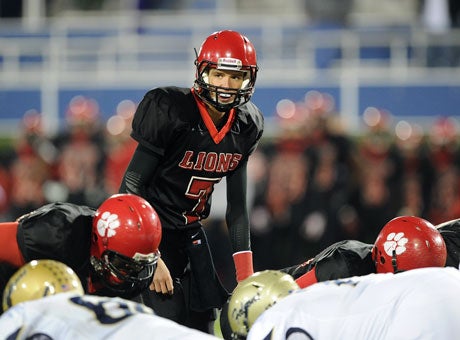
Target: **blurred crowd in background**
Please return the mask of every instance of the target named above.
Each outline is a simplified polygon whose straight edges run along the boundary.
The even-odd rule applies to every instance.
[[[281,101],[278,106],[279,132],[273,141],[262,145],[252,161],[255,190],[252,211],[253,243],[257,266],[280,268],[314,255],[332,243],[344,239],[357,239],[364,242],[373,243],[378,232],[384,224],[397,215],[412,215],[424,217],[435,224],[460,217],[460,157],[458,121],[450,117],[439,117],[427,132],[414,122],[396,121],[388,111],[369,106],[363,114],[363,130],[359,135],[351,136],[344,133],[343,125],[337,115],[332,97],[324,93],[311,91],[306,94],[303,102]]]
[[[372,243],[381,227],[389,220],[398,215],[414,215],[423,217],[435,224],[460,217],[460,154],[458,121],[451,117],[439,117],[428,131],[413,122],[395,120],[390,111],[369,106],[363,114],[363,131],[358,135],[345,135],[332,95],[310,90],[301,103],[283,98],[276,107],[277,129],[273,135],[264,138],[249,162],[249,184],[254,264],[257,269],[285,267],[303,261],[332,243],[344,239],[355,239]],[[5,221],[14,219],[49,202],[64,201],[96,207],[109,195],[117,192],[122,177],[137,143],[130,137],[132,119],[137,104],[129,100],[120,102],[116,113],[105,121],[101,121],[98,105],[94,99],[76,95],[68,105],[65,130],[55,136],[47,136],[44,132],[39,111],[31,110],[25,113],[21,125],[21,133],[8,148],[2,148],[0,174],[0,219]],[[216,266],[223,269],[233,267],[220,264],[231,260],[223,215],[212,216],[206,223],[216,256]],[[230,273],[222,273],[223,281],[234,278]]]
[[[134,102],[128,100],[120,102],[117,108],[117,112],[106,121],[101,121],[98,103],[93,99],[77,95],[70,101],[66,114],[66,126],[60,133],[54,136],[49,136],[45,133],[41,113],[35,110],[27,111],[22,119],[19,136],[13,141],[10,148],[2,148],[0,172],[0,215],[2,220],[12,220],[42,205],[50,202],[63,201],[96,207],[110,195],[118,192],[123,174],[136,146],[135,142],[130,136],[131,122],[136,106]]]

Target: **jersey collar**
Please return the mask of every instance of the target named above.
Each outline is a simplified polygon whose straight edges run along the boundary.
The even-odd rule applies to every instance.
[[[235,110],[233,107],[229,112],[228,116],[227,121],[223,127],[218,131],[211,118],[208,113],[206,105],[201,101],[195,93],[194,89],[192,87],[191,91],[194,97],[199,109],[200,114],[203,120],[205,125],[209,132],[215,144],[219,144],[226,135],[230,130],[234,120],[235,116]]]

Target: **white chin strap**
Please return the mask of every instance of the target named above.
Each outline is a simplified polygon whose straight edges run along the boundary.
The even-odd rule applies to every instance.
[[[206,84],[209,84],[209,77],[207,72],[203,72],[202,76],[203,80]]]

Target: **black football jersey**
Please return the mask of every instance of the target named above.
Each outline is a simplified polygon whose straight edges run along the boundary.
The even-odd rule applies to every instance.
[[[456,219],[442,224],[437,227],[443,238],[445,242],[447,250],[447,257],[446,266],[449,266],[459,268],[460,262],[460,219]]]
[[[305,263],[282,269],[285,272],[291,275],[296,279],[315,267],[315,272],[318,282],[329,280],[369,274],[375,272],[375,265],[372,260],[372,244],[363,243],[355,240],[345,240],[333,244]],[[437,227],[446,244],[447,256],[446,267],[452,267],[459,268],[460,256],[460,219],[456,219],[437,226]]]
[[[139,105],[133,120],[131,136],[141,145],[162,157],[160,163],[145,193],[145,198],[153,205],[160,217],[164,228],[184,228],[192,226],[210,214],[210,199],[214,186],[248,160],[249,155],[254,151],[263,133],[263,115],[254,104],[249,102],[228,113],[223,123],[228,125],[228,131],[218,126],[216,127],[221,139],[217,143],[207,127],[200,113],[199,108],[191,88],[164,87],[148,91]],[[230,126],[226,122],[233,120]]]
[[[86,286],[86,280],[89,274],[89,265],[92,222],[95,210],[85,206],[80,206],[69,203],[62,203],[58,202],[45,205],[21,218],[19,222],[17,234],[17,240],[19,248],[23,257],[26,262],[37,259],[53,259],[64,263],[73,269],[78,275],[84,286]]]
[[[318,282],[360,275],[365,275],[375,272],[375,266],[371,257],[371,253],[373,245],[354,240],[345,240],[332,244],[310,260],[299,265],[283,269],[283,271],[291,275],[296,279],[312,269],[314,266],[316,277]]]

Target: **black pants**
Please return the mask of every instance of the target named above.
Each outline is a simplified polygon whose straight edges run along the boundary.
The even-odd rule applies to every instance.
[[[152,308],[157,315],[170,319],[180,324],[209,333],[209,325],[215,316],[214,309],[221,308],[229,295],[221,283],[216,273],[204,230],[200,227],[192,230],[183,231],[163,229],[162,240],[160,246],[161,257],[168,268],[174,281],[174,294],[171,296],[149,291],[143,294],[144,303]]]

